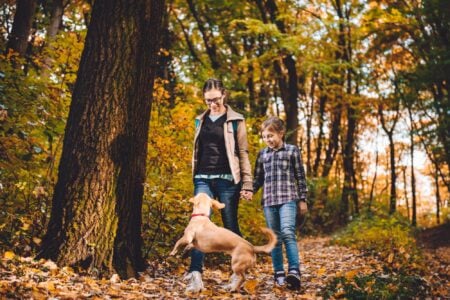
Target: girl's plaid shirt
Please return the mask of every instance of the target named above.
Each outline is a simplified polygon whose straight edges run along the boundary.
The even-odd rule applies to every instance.
[[[307,189],[305,173],[302,160],[298,146],[287,144],[283,144],[282,148],[275,150],[267,147],[261,150],[258,155],[255,167],[254,176],[254,192],[256,193],[261,186],[264,186],[262,202],[263,206],[270,206],[283,204],[292,201],[306,201]]]

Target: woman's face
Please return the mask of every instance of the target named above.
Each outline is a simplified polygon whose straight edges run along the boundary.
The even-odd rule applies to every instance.
[[[205,92],[204,95],[205,102],[208,106],[213,114],[221,113],[225,110],[224,103],[224,96],[220,90],[214,89],[212,89]]]

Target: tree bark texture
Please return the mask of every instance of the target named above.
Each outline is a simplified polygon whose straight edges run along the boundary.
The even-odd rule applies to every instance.
[[[351,104],[347,104],[347,129],[345,141],[343,147],[343,154],[344,182],[342,196],[343,209],[347,211],[341,212],[345,215],[349,214],[348,213],[349,203],[349,199],[351,199],[353,203],[353,208],[355,213],[358,214],[359,212],[358,198],[356,186],[356,182],[354,182],[355,176],[354,158],[355,154],[355,139],[357,123],[357,113]]]
[[[21,55],[25,55],[28,45],[28,40],[33,21],[35,14],[37,2],[36,0],[18,0],[16,4],[16,10],[13,22],[13,26],[8,41],[6,49],[9,50],[10,48]]]
[[[123,279],[134,276],[145,267],[141,251],[141,214],[147,145],[153,86],[164,6],[164,0],[143,1],[133,0],[97,0],[94,5],[75,86],[66,128],[57,184],[54,192],[51,218],[38,256],[54,260],[60,265],[79,265],[94,274],[109,274],[115,270]]]
[[[49,25],[47,27],[47,37],[50,38],[54,38],[57,34],[61,26],[62,22],[62,18],[64,11],[64,9],[63,0],[52,0],[51,2],[51,6],[50,10],[51,10]]]

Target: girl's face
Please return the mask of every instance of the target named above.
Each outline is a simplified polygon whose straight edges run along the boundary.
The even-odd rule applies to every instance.
[[[273,130],[269,129],[264,129],[262,132],[262,136],[263,140],[269,148],[276,150],[277,150],[282,147],[283,143],[283,133],[281,132],[277,132]]]
[[[204,94],[205,101],[211,111],[212,114],[218,114],[223,112],[226,110],[224,104],[224,96],[220,90],[214,89],[213,89],[206,91]]]

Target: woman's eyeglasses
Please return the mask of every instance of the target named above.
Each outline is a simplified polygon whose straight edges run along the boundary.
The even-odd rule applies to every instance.
[[[206,99],[205,100],[208,105],[214,104],[218,104],[221,101],[222,97],[218,97],[214,98]]]

